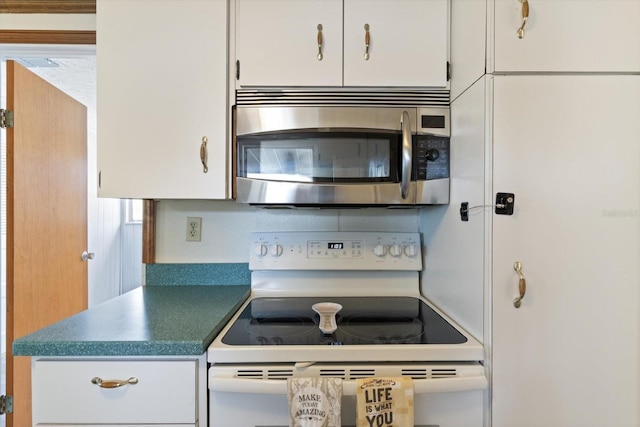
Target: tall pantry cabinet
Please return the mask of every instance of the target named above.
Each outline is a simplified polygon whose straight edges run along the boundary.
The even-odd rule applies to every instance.
[[[516,209],[513,216],[494,216],[492,227],[493,248],[492,257],[493,286],[492,315],[492,415],[494,427],[526,426],[638,426],[639,385],[640,235],[640,76],[497,76],[493,78],[492,126],[493,156],[493,193],[506,190],[515,194]],[[513,269],[516,262],[520,262],[527,291],[519,309],[514,306],[514,298],[519,295],[520,274]]]
[[[485,202],[495,202],[496,192],[515,193],[515,210],[512,216],[491,214],[486,228],[486,276],[488,284],[485,337],[491,386],[489,419],[492,427],[595,426],[637,427],[640,423],[640,160],[640,26],[640,1],[553,0],[488,0],[487,5],[487,74],[474,84],[486,86],[484,105],[486,124],[484,138],[487,145],[487,181]],[[470,90],[452,102],[452,120],[463,123],[460,112]],[[452,48],[452,65],[455,79],[456,55]],[[524,35],[520,39],[516,31],[524,24]],[[514,299],[525,292],[518,308]],[[453,13],[453,32],[459,30]]]

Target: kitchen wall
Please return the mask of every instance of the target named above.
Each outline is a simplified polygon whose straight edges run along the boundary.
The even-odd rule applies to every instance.
[[[483,312],[486,284],[490,283],[485,268],[485,258],[487,239],[485,235],[486,221],[491,221],[492,203],[490,189],[486,187],[485,172],[491,166],[484,163],[492,158],[484,152],[490,148],[485,142],[484,99],[487,81],[482,77],[454,101],[451,106],[451,166],[450,204],[446,206],[425,208],[420,211],[420,228],[426,248],[426,253],[422,278],[422,293],[479,340],[483,342],[485,321]],[[461,221],[460,209],[463,202],[469,203],[468,221]]]
[[[157,203],[156,246],[156,263],[248,263],[250,250],[249,241],[250,233],[256,231],[390,231],[413,232],[419,231],[419,209],[386,209],[382,208],[360,209],[266,209],[237,204],[233,201],[182,201],[162,200]],[[186,225],[187,217],[202,217],[202,242],[186,242]]]

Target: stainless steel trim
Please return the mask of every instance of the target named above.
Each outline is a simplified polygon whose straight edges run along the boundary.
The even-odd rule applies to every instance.
[[[432,134],[432,135],[449,137],[451,135],[450,128],[450,108],[420,107],[419,107],[417,113],[417,121],[416,125],[418,134]],[[443,116],[445,123],[444,128],[421,128],[422,115]]]
[[[412,183],[416,185],[416,198],[415,205],[426,205],[449,204],[450,200],[449,194],[450,194],[450,178],[442,178],[444,179],[439,179],[423,181],[416,181]]]
[[[405,205],[403,206],[449,204],[449,178],[425,181],[410,181],[407,199],[402,199],[400,187],[397,183],[341,184],[318,184],[257,180],[247,178],[237,177],[237,202],[246,204],[291,206],[308,205],[332,205],[367,206],[376,205],[380,206]]]
[[[415,203],[416,185],[415,181],[410,183],[407,199],[402,199],[399,183],[351,184],[297,183],[289,182],[259,180],[237,177],[237,202],[239,203],[293,206],[302,205],[358,205],[362,206],[377,205],[411,205]]]
[[[303,129],[356,129],[400,131],[400,123],[398,119],[405,111],[412,117],[411,124],[411,132],[416,134],[417,108],[380,108],[358,107],[319,107],[237,107],[236,135],[243,135],[257,133]]]

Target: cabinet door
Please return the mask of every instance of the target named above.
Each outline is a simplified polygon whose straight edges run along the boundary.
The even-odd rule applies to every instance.
[[[448,35],[448,0],[417,1],[413,0],[344,0],[344,86],[418,86],[441,87],[447,86]],[[369,29],[369,38],[368,59],[365,58],[366,48],[366,35],[365,24]]]
[[[340,86],[342,82],[342,0],[303,1],[297,0],[236,0],[236,57],[240,66],[238,86]]]
[[[159,2],[152,0],[98,0],[97,5],[97,86],[99,195],[103,197],[164,198],[180,199],[187,198],[224,199],[227,193],[227,1],[172,0]],[[205,158],[208,168],[206,172],[201,162],[201,147],[205,136],[207,140]]]
[[[518,38],[517,31],[522,23],[522,4],[517,0],[495,0],[495,38],[494,43],[495,71],[576,72],[625,72],[640,71],[640,0],[528,0],[529,14],[524,30],[524,38]]]
[[[515,192],[515,213],[511,216],[493,215],[493,427],[529,426],[580,427],[599,426],[634,427],[640,425],[639,412],[640,325],[637,320],[640,309],[640,245],[640,98],[640,76],[504,76],[494,78],[493,130],[494,134],[493,191]],[[521,262],[527,291],[519,309],[514,307],[514,299],[519,293],[519,275],[513,268],[516,261]]]

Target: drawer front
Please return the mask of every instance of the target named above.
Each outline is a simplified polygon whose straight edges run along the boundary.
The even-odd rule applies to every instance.
[[[117,424],[117,426],[113,425],[99,424],[74,424],[73,427],[142,427],[138,424],[136,425],[130,424]],[[194,424],[155,424],[151,427],[198,427],[198,423]],[[60,424],[48,424],[50,423],[43,424],[39,423],[34,425],[37,427],[61,427]]]
[[[34,424],[45,425],[51,423],[78,424],[196,424],[198,407],[197,398],[197,360],[168,361],[164,360],[138,361],[80,361],[39,360],[33,363],[33,412]],[[124,385],[117,388],[103,388],[91,382],[96,376],[104,381],[137,379],[137,383]]]

